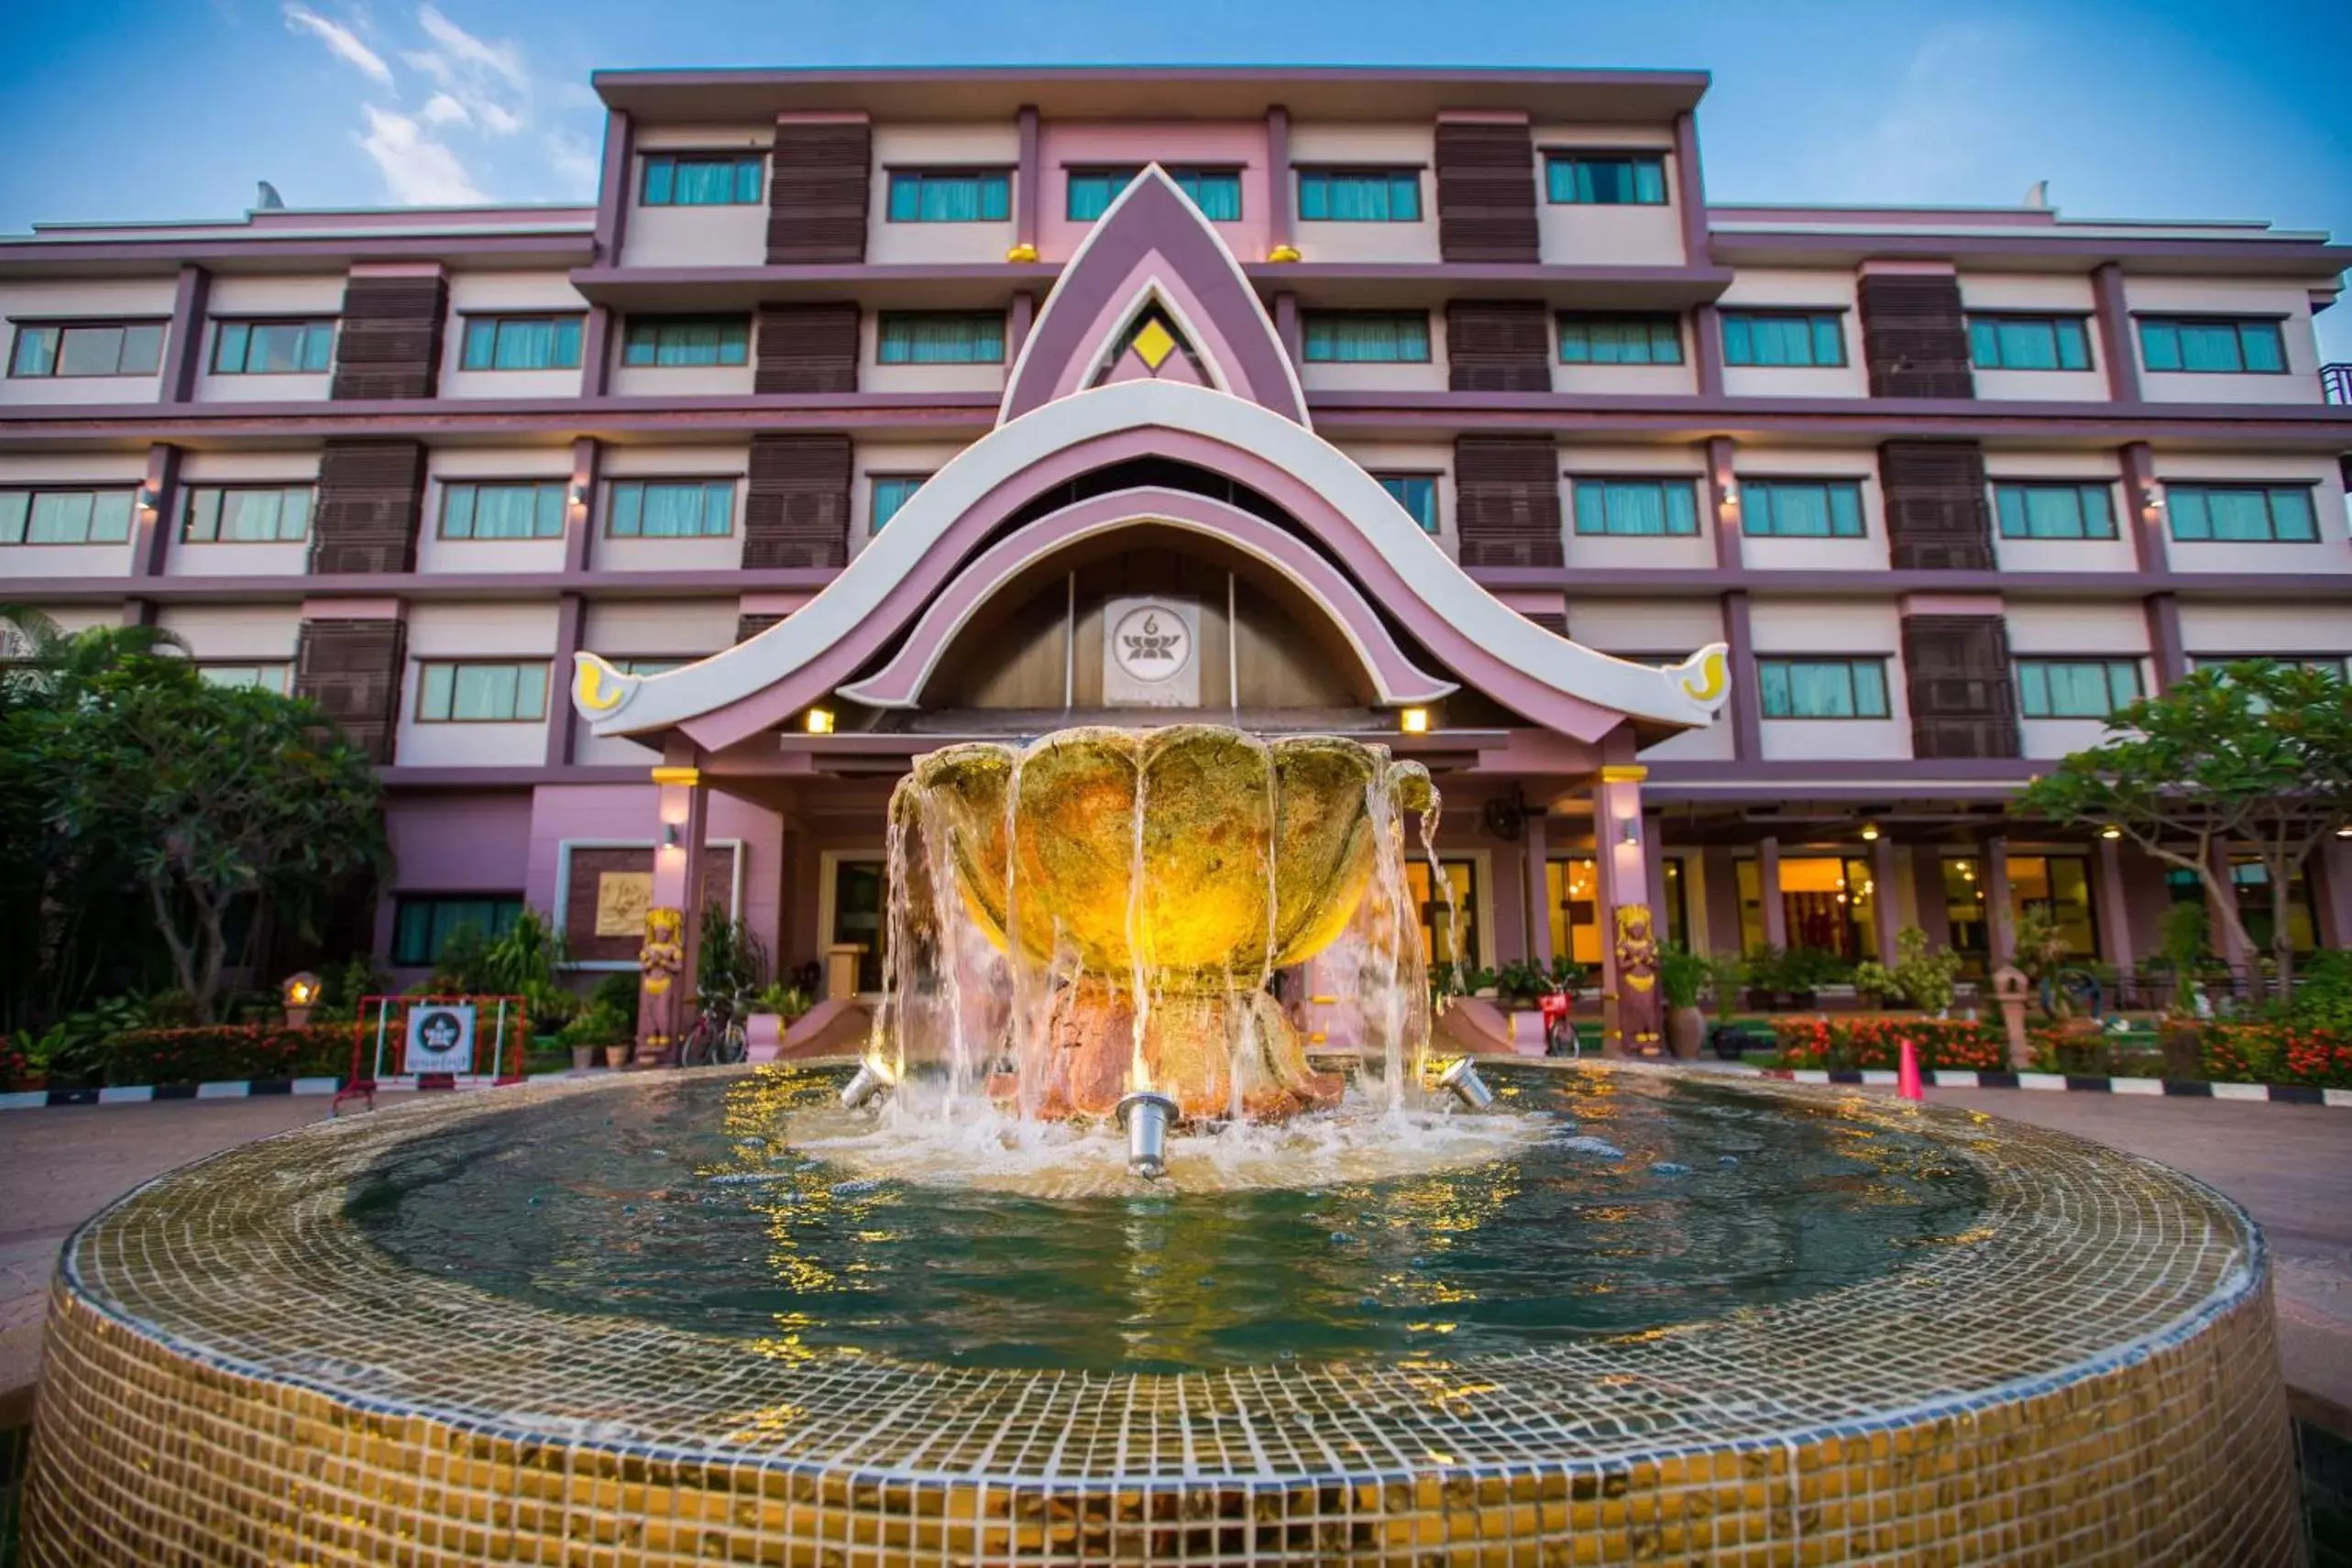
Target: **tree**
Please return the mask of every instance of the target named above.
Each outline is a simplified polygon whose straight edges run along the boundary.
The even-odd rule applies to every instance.
[[[2271,903],[2272,951],[2282,993],[2292,986],[2292,955],[2288,916],[2288,887],[2316,848],[2352,822],[2352,690],[2334,673],[2270,661],[2248,661],[2192,674],[2158,696],[2136,700],[2109,717],[2107,740],[2072,754],[2023,792],[2020,808],[2066,824],[2111,829],[2163,863],[2194,872],[2210,907],[2248,952],[2255,950],[2231,888],[2222,881],[2231,850],[2249,848],[2264,869]]]
[[[236,927],[274,905],[302,907],[332,885],[385,858],[380,788],[364,754],[342,740],[313,704],[265,690],[207,685],[184,659],[129,650],[42,689],[5,717],[15,762],[39,776],[49,850],[108,864],[139,896],[180,986],[209,1021]]]

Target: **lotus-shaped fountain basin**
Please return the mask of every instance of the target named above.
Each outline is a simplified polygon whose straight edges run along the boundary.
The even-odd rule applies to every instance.
[[[995,944],[1041,960],[1072,955],[1089,974],[1123,977],[1141,966],[1166,986],[1223,989],[1315,955],[1346,928],[1373,873],[1376,832],[1433,801],[1431,780],[1421,764],[1393,760],[1384,748],[1321,735],[1267,740],[1220,726],[1183,725],[1143,732],[1090,726],[1058,731],[1025,748],[986,742],[952,746],[918,761],[914,781],[943,817],[964,902]]]

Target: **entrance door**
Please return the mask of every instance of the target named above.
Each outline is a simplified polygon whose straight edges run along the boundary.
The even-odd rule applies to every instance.
[[[842,860],[834,864],[831,927],[827,936],[828,944],[858,943],[866,948],[859,962],[858,990],[865,992],[881,991],[884,970],[885,867],[881,860]]]

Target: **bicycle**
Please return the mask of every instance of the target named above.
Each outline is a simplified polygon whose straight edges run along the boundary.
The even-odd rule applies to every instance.
[[[721,995],[704,996],[698,1014],[680,1045],[679,1066],[733,1065],[743,1061],[747,1053],[747,1031],[741,1018],[743,998]]]

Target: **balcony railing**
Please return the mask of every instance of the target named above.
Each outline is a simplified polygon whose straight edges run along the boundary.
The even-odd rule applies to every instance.
[[[2352,363],[2334,363],[2322,366],[2320,372],[2325,400],[2331,404],[2352,404]]]

